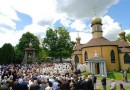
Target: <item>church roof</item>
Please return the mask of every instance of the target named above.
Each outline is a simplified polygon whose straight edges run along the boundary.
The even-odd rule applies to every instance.
[[[73,55],[78,55],[82,54],[82,51],[74,51]]]
[[[119,48],[122,47],[130,47],[129,43],[126,41],[113,41],[113,43],[117,44]]]
[[[127,53],[125,52],[130,53],[130,48],[122,48],[120,49],[122,53]]]
[[[76,43],[76,45],[73,50],[76,51],[77,50],[81,50],[81,48],[82,44],[78,45]]]
[[[91,61],[98,61],[96,62],[100,61],[104,61],[106,60],[102,58],[97,56],[98,57],[94,56],[94,57],[86,60]]]
[[[32,48],[28,47],[30,48],[26,48],[23,50],[28,51],[35,51],[37,49],[33,48]]]
[[[116,45],[116,44],[110,41],[103,37],[98,37],[100,38],[93,38],[87,43],[83,45],[82,44],[82,48],[94,46],[105,46],[112,45]]]

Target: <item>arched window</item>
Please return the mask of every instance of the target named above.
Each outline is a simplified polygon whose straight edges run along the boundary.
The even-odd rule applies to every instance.
[[[111,56],[111,63],[115,63],[115,54],[113,50],[112,49],[110,54]]]
[[[88,57],[88,54],[85,50],[84,56],[84,60],[87,61]]]
[[[79,58],[76,54],[75,59],[75,64],[78,63],[79,63]]]
[[[125,52],[124,59],[124,63],[127,63],[125,64],[130,63],[130,57],[127,52],[126,54]]]

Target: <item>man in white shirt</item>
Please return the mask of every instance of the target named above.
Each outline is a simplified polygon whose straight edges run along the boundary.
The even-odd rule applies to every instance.
[[[110,86],[110,90],[116,90],[116,84],[114,80],[113,79],[111,80],[112,82]]]

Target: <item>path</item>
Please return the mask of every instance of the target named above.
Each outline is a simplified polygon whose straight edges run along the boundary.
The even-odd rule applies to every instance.
[[[130,80],[127,82],[125,82],[121,80],[115,80],[117,86],[119,86],[120,82],[121,83],[125,86],[123,87],[127,86],[130,86]],[[101,85],[101,80],[97,80],[96,86],[101,86],[102,84]],[[111,80],[107,80],[107,86],[110,86],[111,82]]]

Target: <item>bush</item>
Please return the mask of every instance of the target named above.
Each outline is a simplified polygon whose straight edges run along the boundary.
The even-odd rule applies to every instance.
[[[87,77],[89,77],[87,76],[92,74],[90,72],[83,72],[82,75],[85,75],[83,76]]]

